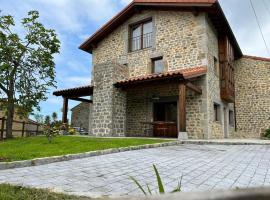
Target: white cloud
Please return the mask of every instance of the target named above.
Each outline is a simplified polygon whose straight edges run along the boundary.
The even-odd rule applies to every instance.
[[[120,0],[120,3],[123,5],[127,5],[133,1],[131,0]]]
[[[269,57],[264,43],[257,23],[252,9],[249,1],[243,0],[221,0],[220,2],[225,13],[236,37],[242,50],[244,54],[259,56],[264,57]],[[270,23],[269,19],[270,15],[262,1],[253,1],[255,9],[260,23],[269,49],[270,47]],[[270,3],[267,1],[265,1],[269,7],[270,9]]]
[[[33,0],[17,1],[15,7],[12,3],[11,4],[12,0],[1,0],[1,10],[3,10],[5,14],[10,13],[20,18],[26,16],[26,12],[34,9],[39,11],[41,18],[45,23],[50,25],[54,28],[59,30],[68,31],[75,33],[82,31],[82,29],[88,26],[83,19],[93,21],[93,23],[103,23],[111,17],[117,12],[117,3],[110,0],[52,0]],[[16,2],[13,0],[14,4]]]
[[[76,87],[88,85],[92,82],[91,81],[90,75],[88,76],[83,76],[85,77],[79,76],[72,76],[66,77],[64,81],[65,81],[65,85],[69,88],[70,87]]]

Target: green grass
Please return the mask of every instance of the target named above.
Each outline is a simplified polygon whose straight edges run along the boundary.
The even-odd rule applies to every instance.
[[[168,140],[156,139],[134,138],[97,138],[81,137],[59,136],[53,139],[53,143],[48,143],[47,137],[41,136],[39,137],[20,138],[5,140],[0,142],[0,162],[8,162],[15,161],[54,156],[70,154],[80,153],[84,152],[114,148],[133,146],[165,142],[169,142]]]
[[[48,191],[50,190],[38,189],[34,189],[26,188],[19,186],[13,186],[6,184],[0,184],[0,199],[3,200],[76,200],[90,200],[90,198],[82,197],[71,196],[63,194],[55,193]]]

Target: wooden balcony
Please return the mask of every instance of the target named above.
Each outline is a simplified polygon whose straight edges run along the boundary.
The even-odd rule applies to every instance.
[[[232,103],[234,102],[235,98],[235,93],[234,74],[234,68],[233,64],[234,58],[234,51],[232,46],[228,38],[226,37],[221,37],[223,38],[219,38],[219,50],[220,70],[220,91],[221,99],[222,99],[227,102]]]

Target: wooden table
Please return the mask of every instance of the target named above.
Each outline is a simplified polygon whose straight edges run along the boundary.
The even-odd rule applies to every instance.
[[[173,138],[177,138],[178,134],[177,133],[177,123],[175,122],[157,121],[153,121],[155,122],[141,122],[142,125],[146,126],[151,126],[151,127],[153,131],[153,136],[156,137],[162,137]]]

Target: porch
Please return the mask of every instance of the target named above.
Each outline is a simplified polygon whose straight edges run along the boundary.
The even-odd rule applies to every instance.
[[[202,89],[206,82],[205,78],[206,68],[202,67],[194,67],[196,68],[186,69],[160,74],[154,74],[128,79],[124,81],[117,82],[115,86],[122,89],[126,94],[127,103],[126,108],[126,136],[133,137],[157,137],[174,138],[187,139],[188,137],[195,138],[203,138],[203,133],[204,131],[202,126],[204,118],[204,113],[202,113],[203,102]],[[194,134],[199,134],[199,136],[194,136]],[[189,131],[189,137],[187,134]]]

